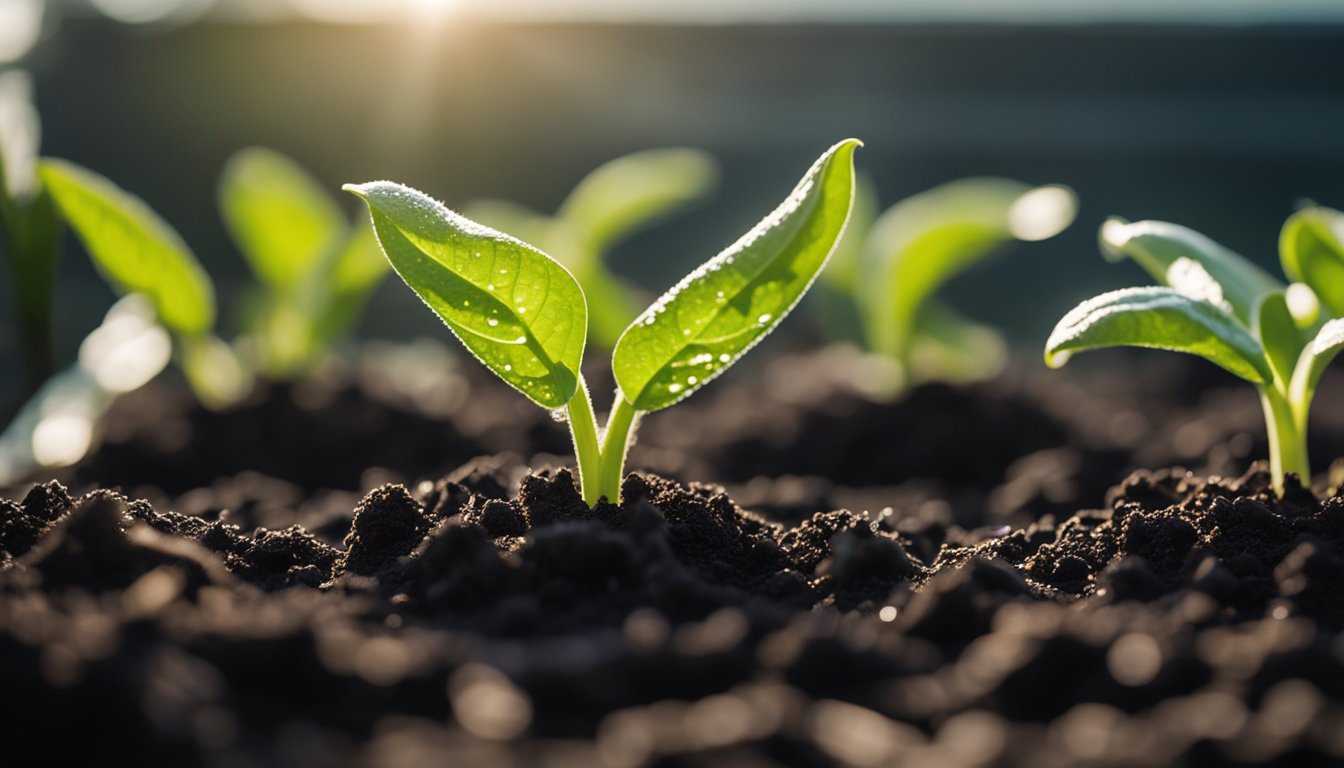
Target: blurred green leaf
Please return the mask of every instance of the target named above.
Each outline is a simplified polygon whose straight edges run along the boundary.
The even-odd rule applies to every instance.
[[[344,186],[368,203],[381,247],[397,273],[486,366],[542,407],[559,408],[575,394],[585,339],[587,316],[583,291],[567,270],[544,253],[511,237],[460,216],[421,192],[388,181]]]
[[[717,376],[769,332],[795,306],[825,264],[841,236],[850,213],[854,191],[853,153],[861,143],[851,138],[832,147],[816,161],[785,201],[737,242],[692,272],[636,319],[619,339],[613,354],[613,371],[625,399],[639,411],[654,411],[672,405]]]
[[[1002,178],[969,178],[944,184],[896,203],[876,220],[862,256],[861,279],[856,289],[870,344],[874,350],[904,361],[917,331],[916,322],[926,302],[952,277],[978,263],[1015,239],[1039,240],[1052,236],[1070,225],[1076,212],[1076,200],[1069,189],[1055,185],[1036,187]]]
[[[1344,231],[1344,213],[1324,207],[1309,207],[1295,213],[1287,219],[1280,235],[1280,255],[1284,271],[1289,279],[1309,285],[1323,305],[1336,317],[1344,316],[1344,245],[1341,241],[1341,235]]]
[[[1255,320],[1261,301],[1268,295],[1285,290],[1285,286],[1258,266],[1194,230],[1172,223],[1151,220],[1129,223],[1117,218],[1111,218],[1101,227],[1099,237],[1103,253],[1110,261],[1131,257],[1156,280],[1165,285],[1172,285],[1173,276],[1190,274],[1183,265],[1192,262],[1200,266],[1220,287],[1222,296],[1230,306],[1234,315],[1248,328],[1255,327]]]
[[[579,183],[559,208],[557,216],[575,228],[583,258],[597,259],[621,239],[668,216],[702,198],[717,183],[718,167],[712,157],[699,150],[680,148],[661,148],[638,152],[614,159],[594,170]]]
[[[320,184],[298,165],[282,154],[265,148],[253,147],[239,151],[225,165],[218,192],[221,214],[233,238],[260,280],[278,291],[291,292],[310,276],[347,226],[342,212]]]
[[[969,383],[988,379],[999,373],[1007,363],[1008,355],[1007,345],[995,329],[969,320],[936,300],[927,303],[916,322],[917,329],[910,351],[910,375],[915,378],[911,383],[933,380],[957,383]]]
[[[875,182],[870,174],[860,171],[856,176],[854,205],[844,233],[827,267],[822,273],[822,279],[840,293],[853,296],[857,285],[861,266],[861,255],[879,214],[879,202]]]
[[[213,287],[208,276],[175,231],[140,199],[122,190],[104,177],[61,160],[44,159],[39,162],[38,172],[42,182],[52,196],[66,221],[76,233],[100,272],[121,291],[143,293],[150,299],[161,322],[171,330],[190,335],[204,333],[213,326],[215,315]]]
[[[390,267],[378,244],[372,226],[361,220],[353,229],[342,248],[332,251],[331,266],[322,270],[319,279],[323,286],[314,316],[314,343],[323,348],[348,333],[363,310],[369,296],[384,278]]]
[[[1231,315],[1207,302],[1193,299],[1170,287],[1139,287],[1109,292],[1084,302],[1068,313],[1055,328],[1046,344],[1045,363],[1053,368],[1061,367],[1074,352],[1118,346],[1133,346],[1184,352],[1202,357],[1253,383],[1268,384],[1273,380],[1273,373],[1260,345]]]

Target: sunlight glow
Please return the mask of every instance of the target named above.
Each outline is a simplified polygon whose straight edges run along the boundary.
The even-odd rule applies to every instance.
[[[1049,239],[1063,230],[1073,220],[1077,207],[1077,197],[1070,188],[1059,185],[1046,185],[1028,191],[1015,201],[1008,214],[1009,228],[1015,238],[1025,241],[1037,241]]]

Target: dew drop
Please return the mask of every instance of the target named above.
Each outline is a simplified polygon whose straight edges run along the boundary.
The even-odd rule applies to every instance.
[[[772,314],[768,313],[764,313],[758,317],[758,323],[763,325],[769,322],[773,318]]]
[[[687,329],[683,329],[683,332],[682,330],[684,336],[690,336],[691,334],[691,330]]]
[[[499,322],[496,318],[488,318],[487,321],[487,326],[494,327],[498,326]]]
[[[524,313],[528,310],[523,306],[519,306],[516,310],[520,313]]]
[[[698,383],[698,378],[695,376],[690,376],[687,380],[687,385],[692,386]]]
[[[511,372],[512,368],[511,364],[506,364],[503,369],[507,372]]]
[[[495,285],[493,284],[488,284],[487,286],[487,290],[492,291],[496,290],[495,289]]]
[[[518,337],[514,342],[520,344],[526,343],[527,339],[526,335]]]
[[[719,355],[719,361],[726,364],[731,361],[731,357],[728,353],[724,353]]]
[[[673,394],[680,392],[684,387],[680,384],[675,383],[668,386],[668,391]]]
[[[508,270],[504,268],[499,269],[499,274],[503,275],[508,273]]]

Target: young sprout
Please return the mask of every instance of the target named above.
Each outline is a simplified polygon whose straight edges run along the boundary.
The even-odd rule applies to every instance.
[[[239,151],[227,162],[219,185],[219,204],[223,220],[258,281],[245,322],[256,368],[272,381],[289,379],[311,371],[334,342],[346,334],[388,269],[369,226],[362,221],[352,225],[338,205],[316,180],[289,158],[273,150],[255,147]]]
[[[626,238],[703,199],[717,183],[718,166],[705,152],[686,148],[661,148],[641,151],[611,160],[585,176],[564,200],[554,217],[548,217],[511,202],[486,199],[467,204],[462,213],[468,218],[523,239],[548,253],[571,272],[590,299],[589,342],[605,350],[612,349],[627,325],[639,312],[643,297],[610,271],[604,260],[613,247]]]
[[[246,390],[249,378],[228,344],[213,333],[216,310],[212,281],[177,233],[139,198],[124,191],[108,179],[66,161],[44,158],[38,162],[38,177],[55,202],[61,216],[78,237],[99,272],[119,293],[143,295],[153,308],[158,322],[174,335],[178,363],[197,397],[207,405],[220,408],[237,400]]]
[[[863,342],[872,359],[863,383],[873,396],[893,399],[909,387],[930,380],[961,382],[982,380],[997,374],[1007,360],[1006,346],[998,332],[971,321],[932,297],[950,279],[1015,242],[1039,241],[1053,237],[1073,223],[1077,205],[1073,191],[1060,185],[1032,186],[1008,179],[985,177],[951,181],[896,203],[879,216],[875,206],[876,196],[870,185],[859,185],[854,222],[848,229],[827,280],[843,296],[852,297]]]
[[[565,409],[574,443],[583,499],[593,507],[603,499],[618,503],[625,457],[640,414],[670,407],[716,377],[778,325],[815,280],[843,232],[853,201],[853,153],[861,142],[851,139],[838,143],[821,156],[783,202],[737,242],[693,271],[642,313],[625,330],[615,345],[612,364],[618,390],[604,430],[599,428],[580,369],[588,326],[589,308],[581,285],[563,265],[533,246],[460,216],[421,192],[387,181],[345,186],[368,203],[378,240],[393,268],[472,353],[500,377],[543,408]]]
[[[1199,355],[1257,386],[1267,423],[1274,488],[1282,494],[1285,473],[1295,473],[1305,483],[1311,479],[1306,440],[1310,405],[1325,367],[1344,347],[1344,244],[1344,213],[1314,206],[1296,213],[1285,222],[1280,239],[1280,258],[1286,275],[1295,282],[1287,286],[1254,264],[1198,233],[1175,224],[1153,221],[1130,223],[1111,218],[1099,232],[1102,250],[1109,259],[1132,258],[1163,286],[1125,289],[1106,293],[1080,304],[1060,321],[1046,344],[1045,359],[1050,367],[1060,368],[1074,352],[1114,346],[1150,347]]]

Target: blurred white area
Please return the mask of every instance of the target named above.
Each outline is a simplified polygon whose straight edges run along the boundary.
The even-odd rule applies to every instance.
[[[35,44],[41,31],[44,5],[43,0],[0,0],[0,65],[17,60],[28,52]]]
[[[4,161],[4,178],[0,180],[11,196],[20,199],[25,198],[33,187],[34,171],[40,138],[40,119],[32,100],[32,85],[30,76],[24,71],[13,70],[0,73],[0,156]]]
[[[1076,0],[818,0],[681,0],[673,4],[662,0],[50,0],[72,12],[95,10],[125,22],[180,21],[211,9],[215,17],[226,20],[263,22],[298,17],[329,23],[375,23],[457,13],[479,19],[519,21],[576,21],[699,24],[818,22],[827,23],[906,22],[1045,24],[1133,23],[1224,24],[1344,22],[1344,1],[1327,0],[1132,0],[1122,3],[1083,2]],[[0,5],[34,5],[42,0],[0,0]],[[6,26],[0,16],[0,44]]]
[[[112,306],[103,323],[88,336],[80,347],[79,362],[49,380],[24,406],[0,438],[0,486],[16,483],[39,468],[68,466],[79,462],[95,444],[100,419],[117,396],[146,384],[170,362],[172,344],[167,332],[155,323],[153,308],[143,296],[129,295]]]

